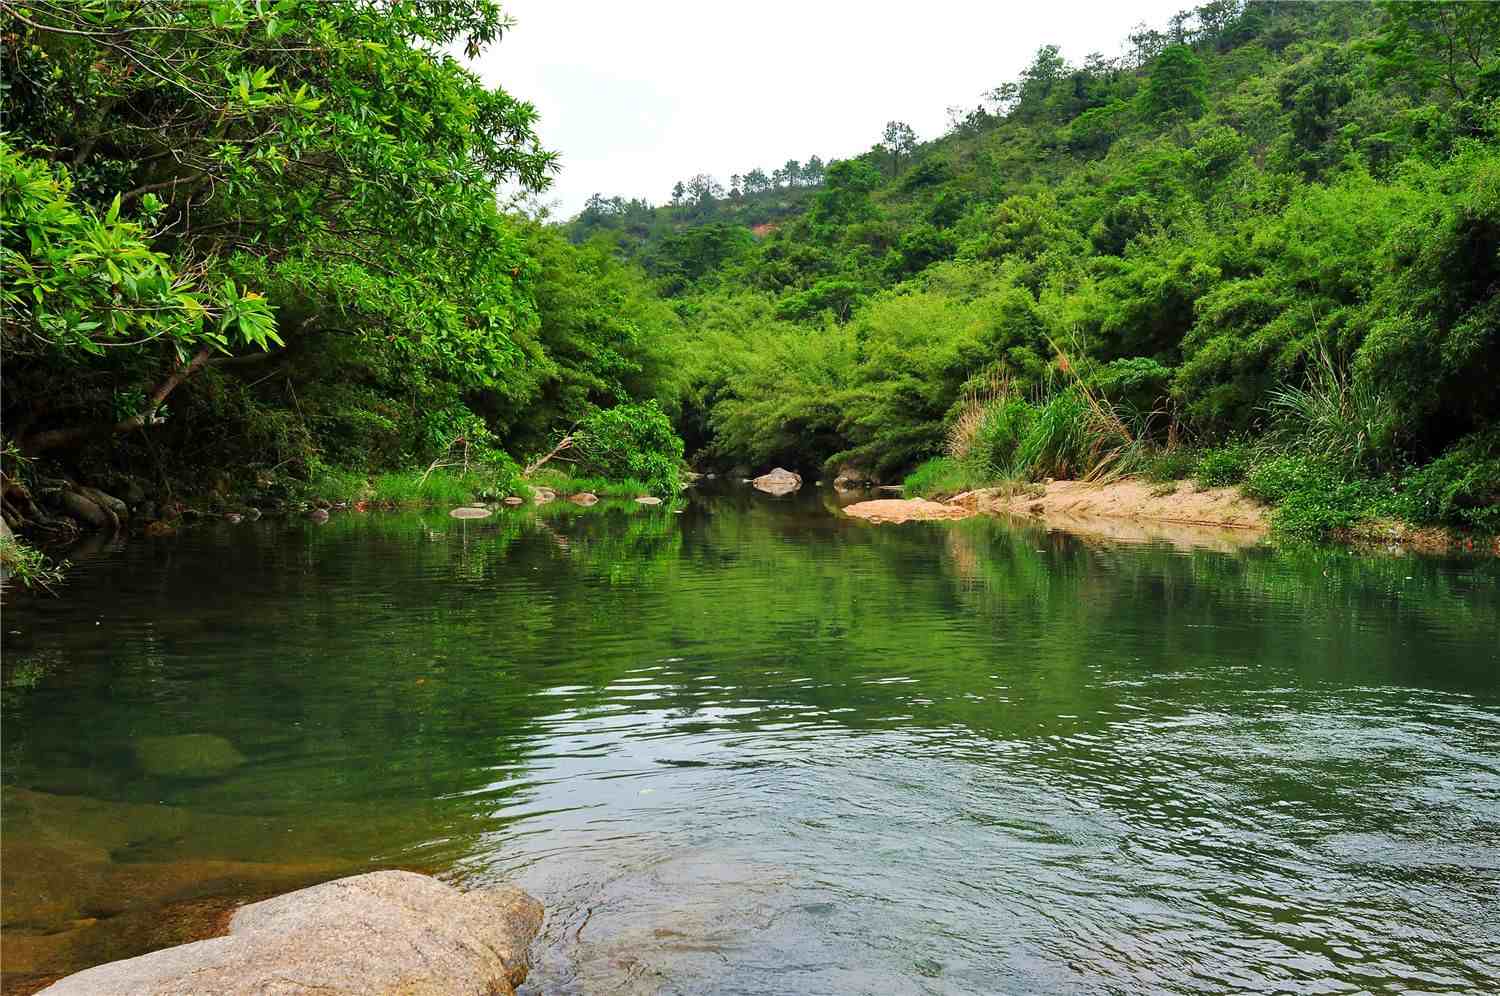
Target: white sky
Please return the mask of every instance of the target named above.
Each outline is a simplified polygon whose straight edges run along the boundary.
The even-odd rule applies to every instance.
[[[758,166],[769,172],[791,158],[842,158],[861,153],[877,142],[887,120],[906,120],[924,141],[943,133],[949,105],[976,106],[981,93],[1017,76],[1042,44],[1059,44],[1066,59],[1076,64],[1092,51],[1118,56],[1130,29],[1141,20],[1162,29],[1170,16],[1194,0],[1013,0],[1006,2],[939,0],[900,4],[874,0],[764,0],[749,2],[654,0],[634,4],[599,0],[508,0],[504,5],[517,27],[472,64],[486,81],[538,106],[543,146],[561,153],[561,171],[544,198],[564,217],[573,215],[592,192],[665,202],[675,181],[705,171],[722,180]]]

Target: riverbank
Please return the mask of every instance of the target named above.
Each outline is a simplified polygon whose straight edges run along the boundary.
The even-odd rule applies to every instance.
[[[1155,483],[1134,477],[1107,482],[1055,481],[1023,487],[987,487],[938,498],[876,499],[851,504],[842,509],[846,515],[874,523],[950,520],[984,513],[1039,519],[1058,529],[1114,536],[1122,531],[1102,523],[1125,521],[1199,527],[1242,534],[1252,542],[1272,533],[1272,509],[1246,494],[1240,486],[1201,488],[1189,481]],[[1458,553],[1500,556],[1500,536],[1478,536],[1443,527],[1420,527],[1385,518],[1368,520],[1328,533],[1329,539],[1360,548],[1440,554]]]

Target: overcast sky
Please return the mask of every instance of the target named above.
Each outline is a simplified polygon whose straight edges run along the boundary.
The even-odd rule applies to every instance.
[[[950,105],[975,106],[982,92],[1015,77],[1042,44],[1059,44],[1070,62],[1080,62],[1093,50],[1117,56],[1131,27],[1143,20],[1159,28],[1191,0],[926,0],[916,3],[828,0],[738,2],[658,0],[630,4],[600,0],[509,0],[504,5],[517,27],[471,65],[488,81],[538,106],[543,145],[561,154],[561,171],[546,196],[564,217],[575,213],[592,192],[665,202],[675,181],[705,171],[722,180],[760,165],[768,172],[791,158],[840,158],[861,153],[877,142],[887,120],[905,120],[924,141],[943,133]]]

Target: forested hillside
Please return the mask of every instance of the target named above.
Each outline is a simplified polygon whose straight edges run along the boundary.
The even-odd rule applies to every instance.
[[[883,142],[865,156],[833,163],[806,210],[755,243],[727,226],[681,227],[653,241],[622,241],[623,252],[645,259],[694,232],[703,252],[693,281],[658,281],[683,321],[672,347],[674,380],[660,388],[692,450],[722,464],[856,465],[886,480],[944,453],[914,484],[950,490],[985,481],[1134,471],[1248,484],[1265,499],[1295,505],[1282,522],[1315,532],[1375,512],[1494,526],[1500,487],[1500,303],[1499,5],[1239,3],[1223,0],[1131,34],[1120,58],[1092,55],[1075,66],[1050,45],[941,137],[905,150]]]
[[[1484,528],[1500,525],[1500,303],[1500,4],[1319,4],[1217,0],[1122,39],[1123,55],[1070,62],[1052,45],[926,143],[896,121],[866,155],[678,182],[664,206],[598,195],[566,226],[529,218],[500,199],[499,189],[544,190],[559,165],[525,96],[487,88],[454,54],[495,45],[511,26],[494,0],[6,0],[0,7],[5,109],[0,161],[3,246],[5,513],[12,526],[37,526],[42,492],[86,484],[157,501],[213,493],[223,502],[375,488],[382,472],[419,472],[457,446],[495,494],[580,423],[614,426],[591,454],[579,433],[579,469],[609,475],[649,465],[652,488],[675,487],[668,417],[700,467],[856,468],[889,481],[921,466],[916,488],[951,491],[974,483],[1130,472],[1235,483],[1288,509],[1282,524],[1315,532],[1374,513]]]

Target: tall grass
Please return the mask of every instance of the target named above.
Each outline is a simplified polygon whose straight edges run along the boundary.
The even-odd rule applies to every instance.
[[[994,482],[992,478],[978,472],[970,464],[948,457],[938,457],[925,461],[903,479],[903,490],[906,495],[925,497],[950,496],[981,487]]]
[[[533,484],[547,487],[564,496],[586,492],[602,497],[629,498],[652,495],[653,491],[651,485],[641,480],[629,478],[618,480],[612,480],[599,477],[573,475],[564,470],[548,467],[534,473],[531,478]]]
[[[1283,450],[1298,450],[1315,455],[1346,472],[1384,469],[1389,463],[1394,445],[1390,405],[1384,395],[1366,380],[1353,375],[1346,364],[1339,362],[1325,344],[1318,347],[1304,386],[1286,385],[1271,391],[1264,409],[1272,420],[1271,444]]]
[[[1164,411],[1134,412],[1090,388],[1087,378],[1064,349],[1055,345],[1059,380],[1030,400],[1019,396],[1008,379],[996,375],[963,398],[948,433],[947,458],[965,467],[970,475],[995,480],[1037,480],[1045,478],[1104,480],[1147,469],[1159,453],[1157,423],[1167,415]],[[1167,447],[1176,447],[1176,424],[1168,421]]]

